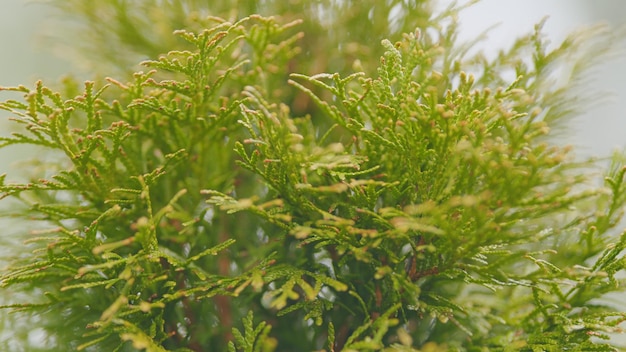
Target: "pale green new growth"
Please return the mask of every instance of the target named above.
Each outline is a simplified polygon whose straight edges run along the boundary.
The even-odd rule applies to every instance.
[[[321,2],[314,12],[307,1],[291,1],[292,8],[309,10],[296,13],[271,0],[266,5],[282,17],[262,17],[255,1],[242,1],[225,9],[195,1],[82,2],[77,0],[59,4],[86,17],[99,40],[117,44],[101,49],[104,70],[142,54],[154,58],[141,63],[144,69],[126,78],[89,81],[82,87],[69,79],[57,90],[38,82],[34,87],[0,88],[24,97],[0,103],[0,108],[11,113],[20,130],[0,138],[0,147],[27,143],[50,151],[55,160],[32,170],[30,182],[16,184],[1,176],[0,194],[22,202],[13,213],[27,221],[39,221],[47,230],[24,234],[27,243],[0,277],[0,288],[24,293],[4,305],[45,330],[50,350],[121,351],[479,351],[615,351],[609,334],[619,332],[626,313],[606,304],[606,293],[624,292],[619,274],[625,265],[626,233],[615,232],[626,198],[623,156],[616,155],[601,190],[583,187],[590,164],[574,162],[568,150],[550,143],[550,130],[574,112],[572,91],[554,80],[556,66],[575,81],[589,59],[590,42],[595,52],[608,50],[609,34],[599,31],[571,37],[553,50],[547,49],[538,24],[536,31],[493,59],[468,54],[471,45],[457,43],[456,8],[434,16],[429,2],[400,1],[351,3]],[[368,35],[357,31],[369,20],[378,32]],[[373,6],[388,17],[367,16]],[[347,5],[354,6],[354,12],[341,17]],[[97,22],[96,12],[113,18]],[[390,16],[398,5],[405,15]],[[128,66],[110,68],[124,73]]]

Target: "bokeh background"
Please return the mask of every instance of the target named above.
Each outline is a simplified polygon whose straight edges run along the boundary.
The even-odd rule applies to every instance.
[[[471,40],[493,24],[498,24],[490,33],[488,39],[480,45],[488,53],[494,53],[500,48],[507,48],[515,37],[531,31],[536,23],[549,16],[544,29],[553,43],[558,44],[569,33],[582,27],[604,22],[617,30],[626,25],[626,0],[484,0],[462,12],[460,19],[462,31],[461,39]],[[56,48],[50,34],[62,30],[63,18],[43,1],[13,0],[0,0],[0,86],[29,85],[40,78],[52,83],[68,73],[90,79],[89,72],[84,72],[60,52]],[[571,120],[566,133],[562,134],[557,143],[574,145],[576,155],[582,158],[593,156],[609,156],[612,150],[626,148],[626,43],[617,43],[612,57],[608,57],[590,72],[588,87],[584,87],[582,94],[592,95],[603,91],[607,99],[599,100]],[[30,150],[12,147],[0,150],[0,173],[8,172],[12,166],[28,157]],[[11,235],[15,232],[15,224],[3,219],[0,223],[0,262],[10,252]],[[9,133],[6,113],[0,111],[0,135]],[[626,297],[613,297],[626,305]],[[0,338],[7,338],[10,332],[2,331]],[[450,4],[449,0],[441,0],[441,7]],[[0,93],[0,100],[7,99],[6,94]]]

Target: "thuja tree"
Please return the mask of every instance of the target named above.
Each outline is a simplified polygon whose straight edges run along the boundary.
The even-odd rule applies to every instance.
[[[595,190],[586,176],[591,164],[576,162],[567,149],[551,143],[549,129],[573,114],[579,71],[610,42],[606,33],[579,32],[550,50],[538,27],[492,58],[470,53],[473,46],[457,42],[456,8],[433,15],[430,2],[390,1],[384,6],[366,2],[290,2],[303,16],[276,2],[262,2],[264,11],[275,10],[278,18],[247,14],[261,11],[251,0],[227,8],[190,1],[137,1],[64,2],[84,16],[99,12],[105,20],[89,22],[105,60],[101,64],[122,76],[79,84],[69,79],[52,89],[39,82],[32,87],[1,88],[10,97],[0,107],[10,112],[17,131],[0,139],[1,147],[29,144],[45,150],[27,169],[30,180],[22,183],[1,176],[2,198],[14,199],[11,214],[24,219],[24,243],[0,278],[3,291],[15,293],[4,304],[20,320],[40,329],[46,344],[30,345],[27,339],[2,342],[6,350],[165,351],[375,351],[562,351],[613,351],[611,339],[626,315],[604,298],[607,293],[623,291],[617,273],[623,269],[626,236],[616,229],[626,197],[622,159],[618,154]],[[124,60],[135,55],[153,57],[141,63],[143,70],[125,76]],[[148,17],[159,29],[180,26],[173,36],[145,24]],[[367,20],[375,24],[372,36],[360,31]],[[341,6],[350,6],[358,16],[344,15]],[[330,28],[337,32],[321,38],[320,31]],[[378,35],[391,39],[367,42]]]

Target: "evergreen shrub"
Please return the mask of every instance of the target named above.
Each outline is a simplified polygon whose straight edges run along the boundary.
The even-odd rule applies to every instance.
[[[569,120],[581,105],[580,75],[597,54],[610,49],[612,32],[600,29],[577,32],[559,45],[549,46],[540,26],[491,58],[475,49],[477,44],[458,42],[457,7],[438,10],[431,1],[246,1],[232,2],[175,1],[67,0],[56,4],[84,21],[72,21],[91,39],[75,49],[89,55],[97,78],[82,84],[71,78],[49,88],[45,83],[1,89],[5,99],[0,108],[10,112],[17,130],[0,138],[0,147],[29,144],[42,150],[25,169],[30,179],[23,182],[0,176],[1,198],[14,199],[8,215],[22,219],[24,244],[0,275],[4,307],[16,314],[2,322],[27,321],[27,329],[40,329],[44,344],[38,344],[22,332],[2,344],[4,350],[61,351],[615,351],[618,347],[610,335],[618,331],[626,313],[605,298],[608,293],[623,293],[625,233],[618,229],[626,196],[624,157],[616,155],[600,186],[594,188],[590,162],[581,162],[551,138],[551,132]],[[119,78],[102,78],[107,71]]]

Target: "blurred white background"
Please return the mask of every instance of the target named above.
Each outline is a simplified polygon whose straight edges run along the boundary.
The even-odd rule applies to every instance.
[[[69,65],[61,58],[53,56],[48,44],[42,39],[46,31],[55,30],[46,25],[46,20],[57,15],[51,8],[41,1],[15,0],[0,0],[0,85],[5,86],[15,85],[33,82],[39,78],[55,79],[64,72],[69,70]]]
[[[44,38],[45,32],[53,29],[46,25],[46,20],[56,13],[42,1],[37,2],[25,0],[0,0],[0,86],[16,86],[21,84],[29,86],[39,79],[52,82],[58,80],[62,75],[72,71],[69,62],[52,54],[51,44],[46,42]],[[23,158],[28,149],[21,148],[16,146],[5,149],[0,149],[0,174],[7,172],[13,163]],[[8,113],[0,110],[0,135],[8,134],[6,119]],[[10,97],[5,93],[0,93],[0,100],[5,100]],[[12,95],[13,99],[20,96]]]
[[[469,39],[479,34],[485,29],[496,23],[501,24],[490,32],[490,36],[485,45],[486,50],[507,47],[516,36],[532,31],[534,24],[549,15],[544,29],[553,43],[558,44],[571,30],[605,21],[616,27],[626,25],[626,0],[484,0],[461,14],[462,38]],[[53,55],[52,44],[45,40],[45,33],[56,30],[47,19],[58,14],[42,2],[22,0],[0,0],[0,86],[29,85],[41,78],[51,82],[60,78],[63,74],[75,72],[67,59]],[[576,154],[582,157],[592,156],[608,156],[613,149],[626,147],[626,51],[620,55],[599,65],[594,71],[592,84],[588,87],[589,92],[604,91],[613,94],[609,102],[600,102],[573,120],[568,133],[562,137],[562,143],[575,145]],[[11,164],[25,157],[19,148],[0,149],[0,173],[7,172]],[[7,134],[6,113],[0,112],[0,134]],[[6,95],[0,92],[0,100],[6,99]],[[8,228],[7,224],[3,222],[2,227]],[[5,253],[0,247],[0,256]],[[626,296],[620,300],[626,303]],[[442,4],[450,1],[442,0]]]

